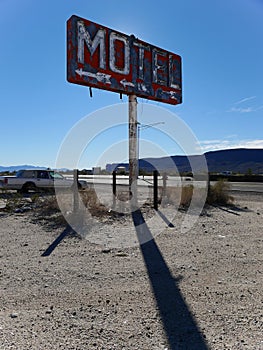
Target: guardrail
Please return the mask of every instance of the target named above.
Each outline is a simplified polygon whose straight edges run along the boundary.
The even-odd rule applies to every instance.
[[[209,176],[209,180],[212,181],[217,181],[223,179],[227,180],[230,182],[263,182],[263,175],[223,175],[217,174],[219,175],[214,174],[210,174]]]

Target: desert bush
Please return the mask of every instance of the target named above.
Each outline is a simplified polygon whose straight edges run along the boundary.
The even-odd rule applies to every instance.
[[[6,206],[6,210],[11,212],[22,205],[22,200],[23,198],[20,193],[12,193],[11,195],[7,197]]]
[[[100,202],[97,196],[95,189],[89,188],[84,191],[81,191],[80,193],[81,199],[85,207],[88,209],[92,216],[98,216],[96,217],[102,216],[106,214],[108,214],[108,209],[101,203]]]
[[[48,228],[54,228],[64,226],[68,223],[67,222],[65,218],[61,212],[57,202],[57,199],[55,195],[51,195],[49,196],[45,196],[37,198],[36,199],[36,208],[34,212],[34,215],[33,222],[36,222],[41,223]]]
[[[207,204],[213,204],[228,205],[232,203],[234,199],[233,198],[233,197],[229,195],[228,190],[229,192],[230,187],[229,183],[225,180],[221,179],[214,184],[215,185],[210,185],[208,191],[207,200]]]
[[[184,207],[189,206],[192,199],[193,193],[193,185],[187,185],[189,186],[177,187],[167,187],[166,190],[165,196],[162,198],[164,202],[164,204],[170,204]]]
[[[181,207],[188,207],[192,200],[194,188],[193,184],[188,186],[178,187],[167,187],[165,195],[162,199],[164,204],[169,204]],[[224,180],[220,180],[211,186],[209,186],[208,192],[206,198],[206,203],[210,205],[214,204],[227,205],[231,204],[234,200],[232,196],[229,195],[229,189],[230,187],[228,182]],[[195,188],[196,201],[200,196],[200,199],[205,195],[204,190],[206,189],[199,188]]]
[[[50,196],[42,197],[39,197],[37,202],[38,206],[38,209],[42,211],[43,214],[48,214],[52,212],[56,212],[60,211],[57,201],[56,196],[54,195]]]
[[[193,185],[187,185],[189,186],[184,186],[182,189],[180,204],[180,206],[186,207],[190,205],[192,199],[193,193]]]
[[[163,188],[159,188],[158,191],[158,192],[160,195],[160,200],[163,205],[169,204],[174,205],[178,205],[180,193],[180,188],[176,187],[167,187],[165,192],[164,194]]]
[[[21,209],[22,210],[26,207],[27,209],[35,206],[38,198],[36,196],[28,197],[24,197],[21,193],[17,192],[11,192],[7,190],[3,190],[1,194],[1,198],[4,200],[5,204],[5,211],[10,212]]]
[[[67,221],[62,214],[67,215],[73,211],[73,197],[72,193],[65,192],[59,193],[59,206],[55,195],[39,198],[37,208],[37,215],[43,218],[51,218],[57,222],[65,223]],[[101,216],[108,215],[108,209],[102,204],[100,202],[94,189],[87,189],[84,191],[79,191],[80,199],[85,207],[88,209],[92,216],[96,216],[97,217]]]

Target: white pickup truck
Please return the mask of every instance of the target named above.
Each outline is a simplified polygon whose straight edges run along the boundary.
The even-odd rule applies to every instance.
[[[0,176],[0,189],[16,190],[20,192],[26,193],[30,191],[34,191],[36,192],[40,190],[51,190],[55,188],[71,188],[73,185],[73,179],[68,179],[56,172],[52,170],[31,170],[19,170],[15,176]],[[78,181],[78,189],[85,189],[87,186],[87,182],[82,180]]]

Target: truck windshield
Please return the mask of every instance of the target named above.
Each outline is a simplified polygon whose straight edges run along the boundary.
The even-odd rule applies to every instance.
[[[61,174],[54,172],[50,172],[50,174],[51,178],[56,179],[64,179],[64,178]]]

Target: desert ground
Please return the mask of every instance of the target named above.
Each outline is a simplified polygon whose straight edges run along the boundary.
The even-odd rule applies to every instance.
[[[143,244],[130,247],[109,247],[93,241],[89,236],[82,238],[62,227],[53,226],[38,220],[33,210],[6,212],[3,208],[0,215],[0,350],[35,350],[54,349],[97,350],[172,350],[181,349],[200,350],[204,349],[263,350],[262,317],[262,248],[263,194],[235,192],[235,207],[207,207],[191,229],[184,233],[180,228],[185,212],[179,212],[174,221],[151,240]],[[103,228],[116,234],[123,225],[122,220],[113,220]],[[47,256],[42,256],[46,250],[64,231],[64,237]]]

